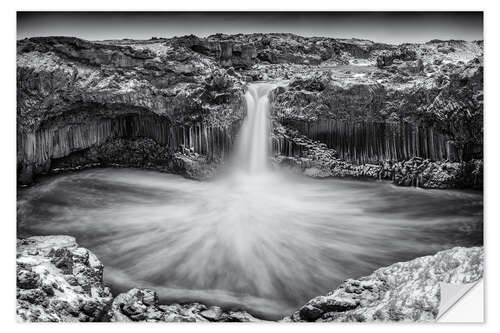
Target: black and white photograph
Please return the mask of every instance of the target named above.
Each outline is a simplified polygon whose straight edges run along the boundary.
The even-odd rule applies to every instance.
[[[15,251],[16,288],[15,313],[16,322],[189,322],[330,323],[352,323],[437,322],[467,291],[482,282],[484,267],[483,189],[484,177],[483,11],[16,11],[16,143],[16,222]]]

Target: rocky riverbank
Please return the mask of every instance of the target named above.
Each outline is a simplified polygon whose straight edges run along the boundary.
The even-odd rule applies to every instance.
[[[440,283],[460,284],[476,282],[483,277],[483,259],[484,253],[482,247],[464,248],[457,247],[452,249],[439,252],[435,255],[422,257],[406,262],[397,263],[377,270],[371,275],[357,279],[348,279],[333,291],[324,296],[319,296],[311,300],[284,321],[348,322],[387,321],[434,321],[438,315],[440,299]]]
[[[114,297],[103,282],[103,265],[92,252],[79,246],[72,236],[36,236],[17,240],[17,320],[22,321],[64,321],[109,321],[202,322],[253,322],[261,320],[244,311],[233,311],[197,303],[160,305],[158,294],[151,289],[135,288]],[[439,283],[467,283],[477,281],[483,275],[483,247],[469,248],[455,248],[407,262],[399,263],[377,270],[372,275],[355,280],[349,279],[327,295],[314,298],[283,321],[399,321],[404,320],[431,321],[436,318],[439,301]]]

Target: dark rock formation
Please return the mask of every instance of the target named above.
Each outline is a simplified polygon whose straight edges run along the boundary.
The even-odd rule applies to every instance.
[[[207,164],[224,158],[230,151],[236,131],[235,127],[208,127],[201,124],[197,124],[190,126],[172,126],[170,122],[161,117],[153,115],[136,115],[132,114],[110,119],[105,119],[44,129],[18,137],[19,175],[21,181],[30,182],[30,175],[63,168],[72,168],[90,164],[100,164],[104,165],[119,164],[126,166],[149,166],[165,171],[180,171],[175,166],[176,161],[175,157],[177,152],[191,152],[202,155]]]
[[[319,296],[311,300],[289,318],[284,321],[352,322],[383,321],[434,321],[438,315],[440,299],[440,283],[462,284],[475,282],[483,277],[483,261],[484,251],[482,247],[466,248],[457,248],[439,252],[432,256],[421,257],[411,261],[398,263],[377,270],[371,275],[357,279],[348,279],[337,288],[325,296]]]
[[[350,162],[346,155],[342,156],[334,149],[330,148],[324,143],[313,140],[296,130],[279,125],[275,125],[273,139],[274,162],[280,166],[290,168],[305,175],[317,178],[334,177],[365,178],[391,180],[396,185],[438,189],[455,188],[468,188],[481,189],[483,185],[483,160],[475,159],[468,161],[453,162],[449,160],[434,161],[417,157],[405,157],[409,159],[398,160],[384,159],[384,156],[374,162],[367,161],[359,163]],[[347,153],[354,153],[347,148]]]
[[[293,127],[297,128],[309,138],[321,141],[337,151],[339,158],[360,164],[381,162],[387,160],[397,161],[406,160],[416,156],[426,159],[460,161],[463,154],[457,150],[451,137],[438,132],[432,127],[420,126],[405,122],[377,122],[355,121],[340,121],[327,119],[309,123],[298,123]]]

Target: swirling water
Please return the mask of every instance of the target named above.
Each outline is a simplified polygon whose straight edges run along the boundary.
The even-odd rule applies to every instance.
[[[367,182],[332,179],[318,180],[289,174],[282,170],[271,170],[267,163],[267,140],[251,142],[256,134],[268,135],[269,127],[267,93],[273,86],[255,86],[246,94],[250,114],[243,127],[238,149],[229,169],[220,178],[204,182],[190,180],[179,176],[135,169],[95,169],[43,179],[33,187],[18,192],[18,236],[66,234],[75,236],[79,243],[95,252],[105,265],[105,280],[116,293],[135,287],[151,287],[159,291],[162,302],[184,302],[199,301],[231,308],[245,309],[262,318],[276,319],[289,314],[311,298],[334,289],[343,279],[359,277],[370,273],[377,268],[456,246],[470,246],[482,244],[482,197],[481,193],[396,187],[386,182]]]

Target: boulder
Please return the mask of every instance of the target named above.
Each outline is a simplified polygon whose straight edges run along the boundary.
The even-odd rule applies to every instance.
[[[131,321],[162,322],[253,322],[260,321],[245,311],[233,311],[225,312],[219,307],[215,306],[207,307],[206,305],[198,303],[176,304],[160,305],[157,293],[150,289],[145,289],[135,288],[117,296],[114,300],[109,312],[110,321],[118,321],[122,322]]]
[[[17,321],[60,321],[64,322],[81,321],[104,321],[113,298],[109,288],[104,286],[102,279],[103,267],[95,255],[85,248],[79,247],[74,238],[67,236],[36,236],[17,240]]]

